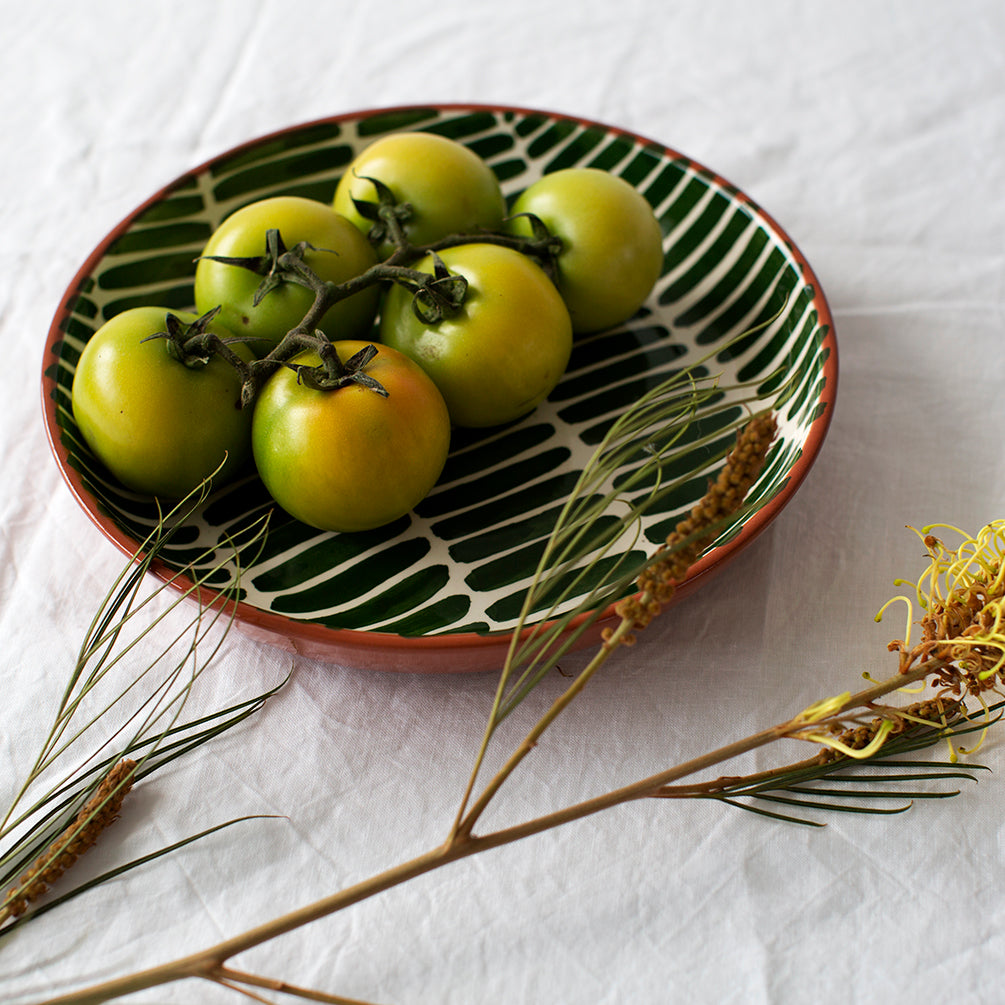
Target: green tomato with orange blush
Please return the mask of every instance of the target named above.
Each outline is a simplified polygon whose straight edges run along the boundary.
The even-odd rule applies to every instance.
[[[321,357],[312,349],[300,354],[268,378],[255,403],[252,436],[254,460],[263,483],[278,504],[293,517],[310,526],[326,531],[357,532],[382,526],[406,516],[433,488],[445,464],[450,442],[450,422],[446,407],[434,384],[419,366],[392,348],[359,341],[335,341],[331,350],[356,379],[347,379],[343,385],[324,389],[312,385],[300,368],[314,369],[321,365]]]

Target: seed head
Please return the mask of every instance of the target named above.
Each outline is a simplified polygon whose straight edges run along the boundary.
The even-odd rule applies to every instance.
[[[724,466],[703,497],[677,526],[657,552],[657,559],[645,568],[637,582],[640,592],[619,602],[615,610],[623,619],[631,622],[633,628],[643,629],[659,614],[662,606],[670,600],[689,569],[720,532],[722,522],[740,509],[747,493],[762,470],[768,449],[776,434],[777,422],[773,413],[766,412],[752,418],[738,434],[735,448],[728,456]],[[610,638],[610,631],[605,631],[605,638]],[[634,641],[628,635],[624,642]]]
[[[95,793],[79,812],[74,821],[43,853],[21,878],[0,907],[0,920],[18,917],[25,912],[30,904],[40,898],[79,857],[95,844],[101,832],[117,819],[123,800],[132,785],[136,763],[125,758],[114,766],[102,781]]]

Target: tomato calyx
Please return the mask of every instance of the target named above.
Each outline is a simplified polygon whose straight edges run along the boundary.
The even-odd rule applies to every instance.
[[[464,276],[451,273],[440,257],[433,252],[431,256],[433,264],[433,274],[410,270],[397,270],[396,282],[413,292],[412,309],[419,321],[427,325],[434,326],[447,317],[457,313],[462,307],[467,294],[468,282]]]
[[[219,355],[246,376],[247,364],[230,347],[226,340],[207,328],[220,311],[219,305],[190,323],[185,323],[175,314],[167,312],[165,318],[165,331],[153,333],[140,341],[164,339],[168,353],[175,360],[190,369],[199,369],[208,365],[215,356]]]
[[[269,229],[266,234],[266,249],[264,255],[247,257],[205,256],[212,261],[249,270],[264,277],[255,293],[252,306],[258,306],[267,295],[285,283],[294,283],[310,290],[315,296],[314,303],[294,332],[298,336],[309,335],[319,320],[338,301],[352,295],[367,286],[386,281],[399,282],[414,291],[416,315],[431,325],[460,309],[468,286],[463,277],[450,274],[439,259],[433,276],[394,263],[396,258],[413,257],[425,253],[425,249],[413,248],[400,232],[400,255],[396,254],[346,283],[336,284],[321,279],[304,260],[306,250],[323,251],[303,241],[288,250],[278,229]],[[391,199],[392,203],[381,206],[398,219],[398,210],[407,209],[407,204],[395,204],[389,189],[374,180],[383,198]],[[377,209],[374,204],[366,203],[373,210]]]
[[[399,203],[390,188],[377,178],[354,173],[355,177],[368,182],[374,187],[378,202],[352,198],[351,200],[356,210],[362,218],[370,222],[371,226],[367,235],[368,239],[376,248],[386,241],[393,243],[397,249],[404,247],[409,243],[404,231],[404,226],[414,213],[410,203]]]
[[[269,293],[286,283],[292,283],[314,289],[315,281],[314,274],[305,263],[304,256],[307,250],[317,251],[322,250],[303,240],[291,249],[287,248],[278,229],[269,229],[266,233],[264,254],[256,256],[225,256],[209,255],[200,257],[210,261],[245,269],[263,277],[262,282],[256,290],[253,299],[253,305],[258,306]]]
[[[535,258],[552,281],[556,283],[558,276],[558,259],[564,248],[562,238],[551,233],[546,224],[535,214],[528,212],[521,212],[513,215],[507,219],[506,224],[517,218],[525,218],[531,229],[531,236],[517,239],[520,243],[516,249]]]
[[[285,364],[297,372],[299,382],[314,390],[323,391],[332,391],[354,384],[364,387],[384,397],[389,397],[389,393],[380,382],[365,371],[367,366],[378,353],[378,349],[371,343],[343,362],[338,356],[332,343],[325,338],[318,347],[318,352],[322,359],[321,364],[316,366]]]
[[[352,198],[353,205],[360,216],[371,223],[367,238],[376,248],[385,242],[393,244],[394,250],[384,263],[390,265],[419,258],[437,251],[467,243],[489,243],[508,247],[535,258],[553,280],[557,272],[557,259],[564,247],[561,238],[552,234],[541,219],[530,213],[515,214],[527,218],[531,229],[530,237],[479,229],[474,233],[452,234],[426,245],[413,245],[404,227],[414,214],[410,202],[399,203],[391,189],[378,178],[358,174],[354,175],[374,186],[378,202]],[[438,300],[434,293],[434,297],[422,296],[416,310],[424,310],[424,302]],[[447,304],[432,307],[433,313],[444,306],[448,312],[452,309],[450,303],[454,298],[450,295]]]

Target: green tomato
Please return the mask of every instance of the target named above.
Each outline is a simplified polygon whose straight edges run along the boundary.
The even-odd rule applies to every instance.
[[[378,204],[377,191],[369,178],[377,179],[391,191],[398,203],[408,203],[412,212],[405,222],[406,235],[413,245],[426,245],[452,234],[469,234],[479,230],[498,230],[505,214],[505,201],[498,181],[489,165],[467,146],[437,134],[420,132],[388,134],[363,150],[349,166],[337,185],[333,203],[334,209],[354,223],[366,235],[374,223],[357,212],[355,201]],[[395,246],[386,239],[380,243],[379,252],[385,259]]]
[[[380,527],[405,515],[429,493],[441,473],[450,445],[450,425],[446,407],[437,389],[421,369],[394,349],[377,345],[377,352],[362,371],[384,388],[386,397],[364,384],[350,383],[332,390],[315,390],[300,378],[299,371],[285,366],[270,377],[255,402],[252,438],[255,463],[264,484],[277,503],[296,519],[321,530],[352,532]],[[366,342],[337,342],[333,346],[343,364],[368,346]],[[292,359],[292,366],[317,366],[321,358],[311,350]]]
[[[399,285],[392,286],[385,295],[380,324],[380,339],[413,359],[428,373],[445,398],[453,424],[463,427],[488,427],[512,421],[532,411],[555,387],[568,365],[572,342],[571,322],[563,301],[543,270],[531,259],[515,250],[486,243],[472,243],[443,250],[439,257],[452,274],[463,276],[469,284],[462,308],[435,324],[425,324],[414,313],[411,292]],[[415,266],[418,270],[433,274],[435,261],[429,255]]]
[[[267,231],[277,229],[287,250],[304,241],[311,245],[303,255],[305,264],[322,279],[339,285],[363,273],[378,262],[371,246],[353,225],[322,202],[299,197],[279,196],[251,203],[228,216],[210,237],[197,264],[195,274],[195,305],[200,314],[220,305],[220,321],[251,344],[260,356],[266,354],[292,329],[302,321],[314,300],[313,292],[289,281],[270,291],[256,306],[253,299],[264,277],[240,266],[213,261],[207,255],[246,259],[265,255]],[[375,284],[330,307],[318,326],[330,339],[365,337],[372,327],[380,293]]]
[[[518,214],[529,213],[539,218],[563,244],[557,260],[557,285],[567,305],[577,333],[597,331],[623,323],[638,311],[661,274],[663,263],[661,228],[646,198],[621,177],[593,168],[569,168],[550,173],[528,187],[515,201],[507,228],[513,233],[525,236],[532,234],[530,222]]]
[[[251,410],[240,408],[241,379],[236,369],[217,355],[204,366],[188,367],[170,354],[167,339],[148,337],[166,331],[166,310],[160,307],[138,307],[120,313],[102,325],[88,341],[77,364],[72,385],[72,409],[77,426],[92,452],[123,485],[140,493],[169,498],[181,498],[224,464],[213,480],[217,486],[237,474],[250,455]],[[207,329],[223,339],[233,339],[232,333],[214,320]],[[254,358],[248,347],[233,342],[230,347],[246,361]],[[186,325],[196,320],[196,315],[185,312],[171,312]]]

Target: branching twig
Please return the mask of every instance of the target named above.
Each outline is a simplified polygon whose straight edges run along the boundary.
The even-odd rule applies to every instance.
[[[137,973],[48,1000],[44,1005],[91,1005],[142,990],[193,977],[212,979],[231,957],[451,863],[567,824],[632,801],[659,796],[667,785],[784,738],[798,737],[809,725],[822,726],[841,721],[851,711],[868,708],[873,701],[931,673],[933,668],[920,667],[836,700],[826,717],[817,719],[815,710],[806,710],[777,725],[618,789],[524,822],[481,835],[461,835],[402,864],[197,953]],[[316,998],[323,1001],[340,999]]]

